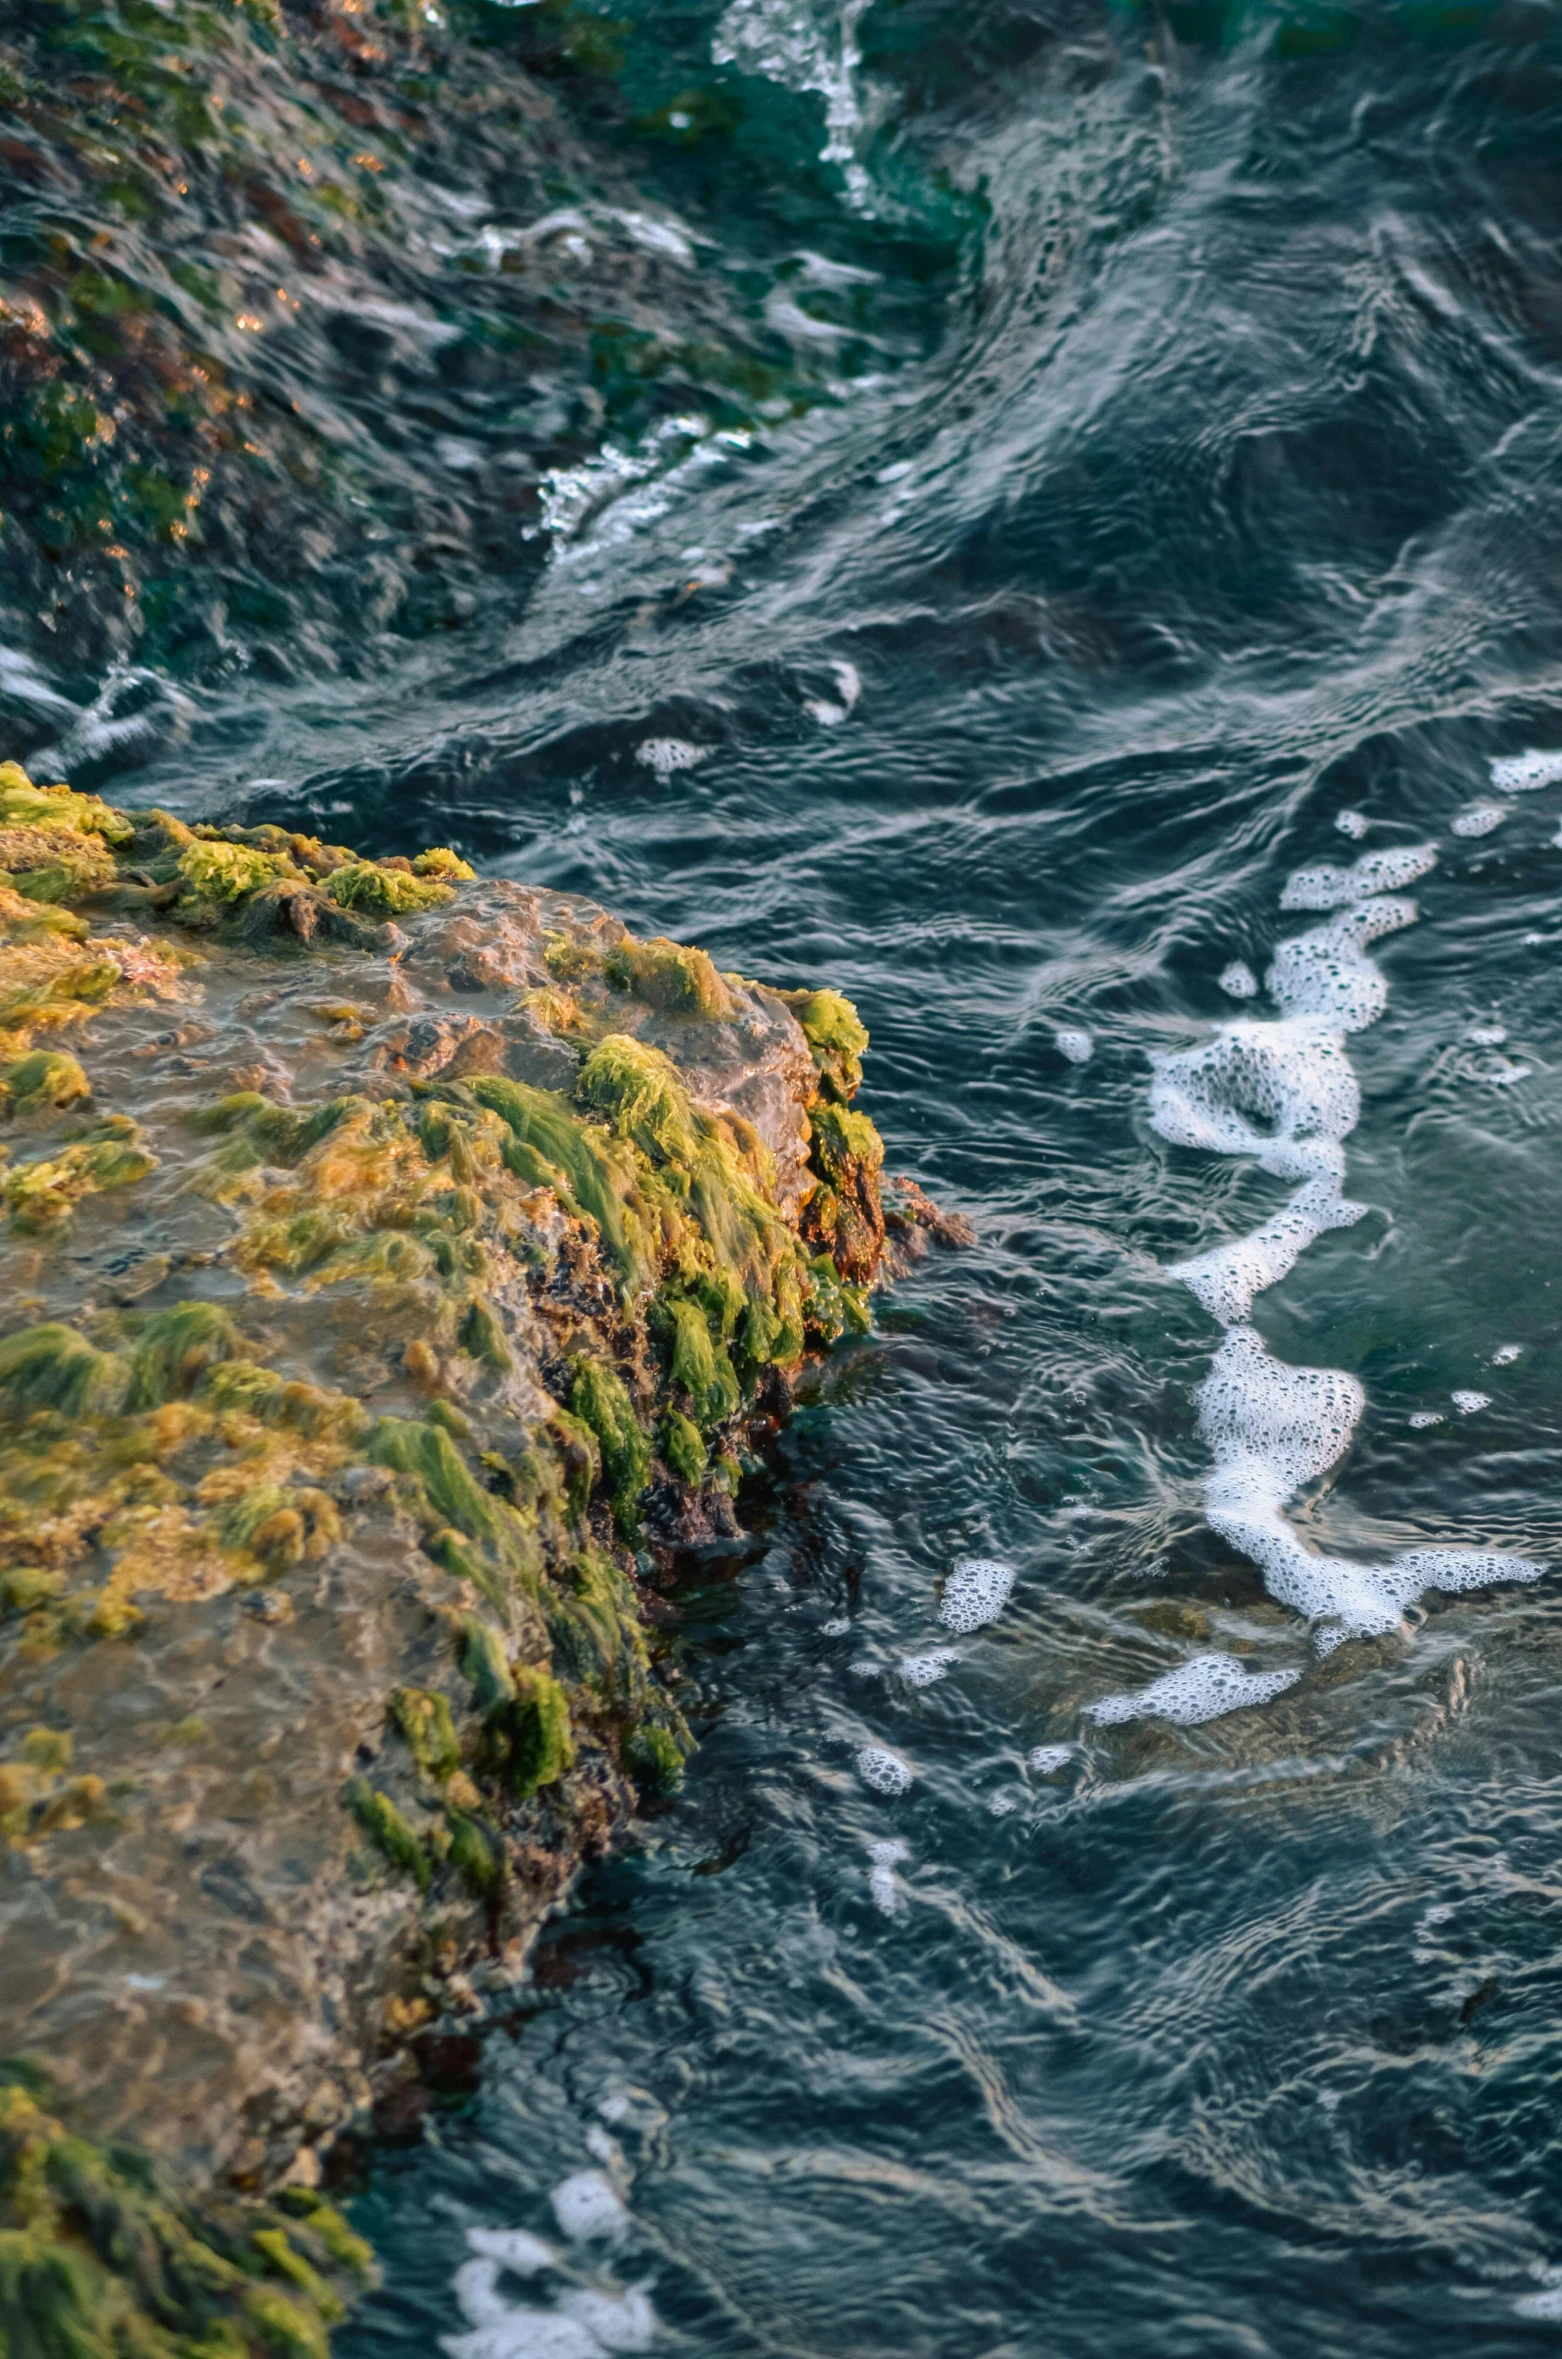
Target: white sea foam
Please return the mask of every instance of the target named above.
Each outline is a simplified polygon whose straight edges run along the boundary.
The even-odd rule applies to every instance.
[[[652,2348],[658,2323],[651,2303],[643,2288],[635,2288],[620,2296],[587,2289],[569,2292],[561,2297],[557,2310],[586,2329],[603,2351],[640,2353]]]
[[[467,2232],[467,2243],[474,2253],[517,2275],[531,2275],[554,2266],[557,2258],[553,2247],[540,2237],[521,2229],[495,2231],[472,2226]]]
[[[501,2318],[467,2335],[440,2337],[440,2346],[449,2359],[601,2359],[602,2346],[582,2322],[557,2313],[521,2306],[506,2307]]]
[[[1370,822],[1363,814],[1354,810],[1343,810],[1336,815],[1334,825],[1339,832],[1352,839],[1359,840],[1368,832]]]
[[[850,1634],[851,1624],[849,1617],[837,1616],[830,1619],[820,1625],[820,1634],[827,1637],[835,1637]]]
[[[899,1666],[902,1677],[914,1688],[924,1688],[941,1680],[960,1659],[958,1651],[950,1648],[936,1648],[920,1654],[902,1658]]]
[[[1341,1198],[1333,1178],[1307,1181],[1277,1213],[1255,1230],[1180,1263],[1168,1265],[1167,1275],[1180,1279],[1219,1323],[1230,1327],[1248,1319],[1254,1296],[1286,1275],[1309,1244],[1328,1229],[1351,1226],[1366,1212],[1367,1206]]]
[[[1430,871],[1437,861],[1434,846],[1393,847],[1361,856],[1349,869],[1325,863],[1294,872],[1283,888],[1280,905],[1284,911],[1328,910],[1359,903],[1379,893],[1399,891]]]
[[[1446,1420],[1443,1412],[1428,1410],[1418,1410],[1411,1413],[1408,1422],[1412,1430],[1424,1430],[1443,1424]]]
[[[836,726],[847,719],[860,697],[862,689],[861,675],[853,664],[843,659],[833,659],[831,665],[837,688],[837,700],[818,698],[805,701],[804,709],[822,726]]]
[[[1453,1406],[1463,1415],[1474,1414],[1490,1405],[1491,1396],[1474,1389],[1457,1389],[1451,1395]]]
[[[635,747],[635,759],[661,778],[696,767],[708,758],[713,749],[674,739],[660,738],[642,741]]]
[[[573,2242],[620,2238],[629,2226],[629,2215],[618,2192],[602,2171],[584,2170],[567,2177],[552,2189],[550,2200],[560,2231]]]
[[[1248,999],[1257,995],[1259,988],[1257,979],[1252,969],[1244,960],[1232,960],[1222,971],[1218,979],[1219,988],[1229,996],[1238,999]]]
[[[868,1744],[860,1749],[856,1757],[857,1775],[874,1791],[888,1795],[900,1795],[908,1790],[913,1780],[913,1773],[909,1765],[900,1757],[886,1748]]]
[[[1343,1142],[1360,1114],[1359,1088],[1340,1035],[1309,1022],[1270,1022],[1242,1019],[1221,1026],[1214,1039],[1194,1049],[1154,1056],[1149,1109],[1153,1127],[1172,1143],[1219,1153],[1251,1155],[1267,1172],[1280,1178],[1342,1180],[1344,1167]]]
[[[988,1808],[991,1815],[1001,1817],[1012,1814],[1018,1806],[1018,1798],[1006,1789],[999,1789],[989,1797]]]
[[[1280,945],[1266,978],[1267,989],[1288,1017],[1323,1019],[1342,1032],[1365,1029],[1381,1014],[1387,998],[1387,981],[1365,953],[1367,943],[1415,922],[1415,904],[1406,900],[1386,897],[1361,902],[1330,922]]]
[[[1562,752],[1545,752],[1532,749],[1518,756],[1493,760],[1490,765],[1491,784],[1498,792],[1532,791],[1562,780]]]
[[[1054,1036],[1056,1046],[1060,1054],[1071,1063],[1082,1064],[1088,1061],[1093,1053],[1094,1042],[1089,1032],[1079,1028],[1062,1027],[1056,1030]]]
[[[1498,1367],[1509,1365],[1519,1357],[1523,1347],[1517,1344],[1505,1344],[1497,1348],[1491,1355],[1491,1365]]]
[[[955,1563],[948,1577],[939,1608],[939,1617],[945,1626],[961,1634],[974,1631],[996,1620],[1007,1603],[1017,1577],[1014,1568],[1000,1561],[982,1558],[962,1558]]]
[[[1142,1689],[1109,1696],[1086,1708],[1086,1716],[1102,1725],[1144,1718],[1161,1719],[1181,1725],[1197,1725],[1270,1700],[1295,1684],[1301,1675],[1298,1669],[1254,1674],[1230,1654],[1216,1652],[1197,1656]]]
[[[1033,1749],[1028,1757],[1028,1765],[1033,1772],[1042,1776],[1052,1775],[1066,1766],[1073,1757],[1075,1748],[1069,1744],[1041,1745]]]
[[[894,1870],[909,1858],[909,1849],[904,1843],[894,1840],[877,1841],[869,1847],[870,1872],[869,1876],[870,1892],[875,1904],[884,1915],[893,1915],[901,1904]]]
[[[1507,814],[1505,806],[1479,805],[1457,815],[1450,823],[1452,834],[1462,838],[1476,838],[1484,836],[1496,828]]]
[[[1500,1047],[1506,1043],[1508,1035],[1505,1027],[1497,1023],[1471,1025],[1465,1036],[1470,1045],[1485,1047]]]

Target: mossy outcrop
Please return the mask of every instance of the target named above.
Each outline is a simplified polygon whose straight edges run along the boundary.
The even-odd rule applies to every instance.
[[[378,862],[279,828],[198,828],[33,781],[0,765],[0,849],[24,836],[0,906],[0,2045],[36,2077],[0,2095],[0,2335],[8,2352],[317,2352],[340,2294],[330,2222],[232,2210],[289,2180],[306,2206],[322,2149],[399,2079],[409,2037],[515,1979],[536,1926],[580,1859],[607,1844],[640,1788],[673,1781],[689,1741],[671,1672],[652,1658],[644,1599],[682,1546],[735,1530],[730,1489],[753,1419],[769,1429],[804,1356],[861,1327],[883,1237],[877,1135],[847,1104],[865,1037],[845,1003],[816,992],[802,1006],[561,895],[478,879],[449,851]]]

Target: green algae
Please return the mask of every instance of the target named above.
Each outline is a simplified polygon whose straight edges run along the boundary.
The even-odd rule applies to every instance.
[[[219,1304],[187,1300],[153,1316],[142,1329],[132,1360],[126,1411],[131,1414],[190,1396],[216,1366],[239,1356],[240,1342],[232,1317]]]
[[[11,1418],[22,1419],[46,1409],[65,1417],[78,1417],[95,1410],[112,1410],[124,1398],[129,1372],[115,1355],[99,1351],[69,1326],[49,1321],[14,1333],[0,1341],[0,1401]]]
[[[603,1470],[611,1488],[615,1514],[621,1526],[633,1528],[636,1508],[650,1471],[650,1447],[625,1385],[614,1369],[601,1361],[583,1357],[574,1364],[571,1388],[571,1407],[575,1415],[595,1433],[601,1449]]]
[[[640,943],[626,942],[607,954],[602,967],[608,981],[660,1011],[723,1020],[736,1015],[734,995],[705,950],[679,945],[661,936]]]
[[[391,1700],[392,1714],[415,1759],[421,1774],[442,1787],[461,1768],[461,1753],[447,1696],[407,1686],[395,1690]]]
[[[853,1096],[862,1079],[862,1057],[869,1044],[869,1035],[851,1002],[830,989],[781,993],[795,1015],[808,1042],[824,1095],[845,1102]]]
[[[0,2347],[9,2359],[273,2359],[274,2354],[324,2359],[329,2326],[345,2315],[347,2292],[368,2275],[368,2256],[350,2230],[343,2237],[305,2212],[291,2217],[234,2205],[207,2205],[199,2215],[166,2188],[144,2155],[76,2137],[46,2111],[36,2091],[14,2082],[0,2088]]]
[[[662,1422],[660,1437],[662,1455],[676,1476],[691,1488],[697,1487],[703,1479],[708,1465],[708,1452],[704,1437],[697,1425],[681,1411],[670,1408]]]
[[[90,1084],[78,1060],[67,1052],[38,1049],[11,1061],[0,1074],[0,1102],[11,1115],[26,1116],[46,1110],[58,1112],[91,1095]]]
[[[433,1871],[427,1845],[407,1821],[393,1800],[361,1778],[354,1780],[348,1790],[348,1805],[361,1827],[392,1867],[412,1880],[420,1892],[427,1893]]]
[[[329,898],[340,907],[381,916],[400,916],[430,909],[452,898],[452,887],[446,880],[448,870],[420,876],[411,871],[365,860],[337,870],[329,879],[326,888]]]
[[[53,1155],[18,1164],[5,1174],[0,1189],[12,1227],[21,1232],[38,1232],[64,1223],[85,1197],[133,1185],[156,1169],[156,1159],[144,1149],[136,1123],[126,1116],[108,1116]]]

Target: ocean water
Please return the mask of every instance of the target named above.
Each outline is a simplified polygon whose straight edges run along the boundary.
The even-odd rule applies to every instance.
[[[689,1566],[670,1643],[694,1686],[700,1747],[681,1789],[579,1885],[514,2016],[458,2060],[419,2141],[373,2153],[354,2207],[386,2257],[385,2286],[340,2340],[345,2359],[582,2359],[632,2349],[723,2359],[1418,2359],[1543,2351],[1562,2336],[1562,902],[1562,13],[1553,5],[1252,10],[740,0],[668,13],[681,45],[780,93],[768,173],[806,291],[874,267],[920,331],[855,354],[825,403],[762,432],[680,427],[555,483],[546,569],[369,683],[203,691],[185,747],[148,765],[136,795],[321,820],[389,847],[420,831],[710,949],[724,967],[847,991],[874,1035],[865,1099],[899,1168],[972,1220],[977,1238],[880,1295],[873,1334],[812,1374],[794,1423],[739,1503],[748,1538]],[[959,198],[961,270],[919,292],[907,223],[938,189]]]

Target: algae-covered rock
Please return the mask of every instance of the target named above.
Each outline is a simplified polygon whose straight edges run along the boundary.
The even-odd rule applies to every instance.
[[[567,896],[477,878],[448,850],[377,862],[281,829],[198,828],[33,782],[0,770],[1,819],[46,835],[59,854],[41,897],[19,869],[0,901],[0,1915],[0,2055],[26,2056],[27,2084],[0,2090],[0,2346],[9,2351],[318,2351],[340,2298],[341,2224],[246,2214],[231,2201],[315,2172],[319,2149],[375,2103],[403,2036],[439,2016],[473,1957],[502,1985],[578,1860],[604,1846],[643,1788],[674,1783],[689,1740],[669,1674],[653,1660],[640,1588],[679,1544],[733,1532],[730,1465],[753,1414],[770,1424],[804,1355],[863,1325],[882,1232],[877,1134],[846,1105],[864,1038],[845,1002],[812,993],[803,1008]]]

